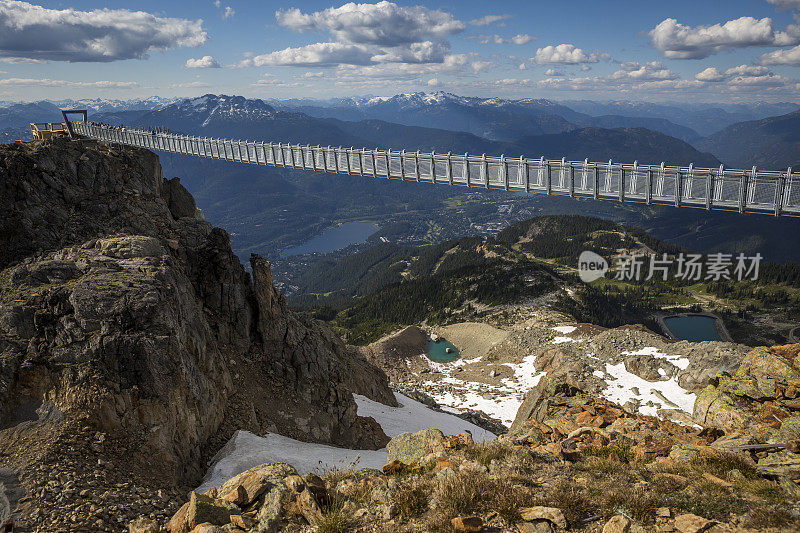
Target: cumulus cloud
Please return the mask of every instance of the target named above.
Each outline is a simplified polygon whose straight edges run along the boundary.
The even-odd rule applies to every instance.
[[[256,56],[242,63],[258,66],[275,66],[282,65],[311,66],[330,66],[339,64],[366,65],[372,63],[372,53],[357,45],[329,42],[327,43],[317,43],[295,48],[288,48],[270,53]]]
[[[529,34],[520,34],[507,38],[502,37],[496,34],[492,36],[481,35],[477,37],[481,44],[495,43],[496,44],[509,44],[524,45],[529,43],[536,39],[536,37]]]
[[[41,79],[29,78],[6,78],[0,80],[0,86],[25,87],[25,86],[48,87],[63,87],[84,88],[107,89],[127,89],[136,88],[140,86],[137,82],[104,81],[82,82],[77,82],[45,78]]]
[[[726,74],[715,67],[709,67],[695,75],[695,79],[700,81],[709,82],[720,82],[726,79]]]
[[[264,54],[241,62],[238,66],[284,65],[315,66],[355,65],[362,66],[388,63],[396,65],[405,64],[445,63],[450,54],[450,44],[444,37],[463,31],[466,25],[445,11],[430,9],[423,6],[400,6],[390,1],[383,1],[373,4],[351,2],[336,8],[329,8],[322,11],[306,13],[297,8],[278,10],[275,15],[279,25],[299,32],[310,31],[323,31],[331,34],[329,41]]]
[[[469,21],[470,24],[476,26],[488,26],[501,21],[513,18],[513,15],[505,14],[500,15],[487,15],[483,17],[477,18]]]
[[[374,4],[363,4],[349,3],[337,8],[329,8],[325,10],[306,14],[295,8],[276,11],[276,19],[280,25],[296,31],[316,30],[321,31],[329,31],[337,42],[364,44],[383,46],[395,46],[441,38],[464,31],[465,24],[455,18],[449,13],[439,10],[432,10],[422,6],[404,7],[385,0]]]
[[[372,56],[371,59],[374,62],[388,62],[419,63],[442,62],[445,56],[450,50],[449,43],[445,42],[438,42],[426,41],[418,43],[411,43],[409,46],[388,48]]]
[[[171,49],[182,46],[197,46],[206,42],[208,37],[202,26],[202,20],[193,21],[186,19],[158,17],[147,12],[122,9],[99,9],[90,11],[49,9],[23,1],[5,0],[0,3],[0,56],[4,57],[76,62],[106,62],[118,60],[146,58],[151,51]]]
[[[497,66],[497,64],[493,62],[489,61],[474,61],[470,65],[475,73],[485,72],[490,70]]]
[[[560,69],[555,69],[551,68],[546,70],[545,75],[549,77],[558,77],[565,76],[566,74],[564,70]]]
[[[642,65],[637,62],[626,62],[621,64],[621,69],[611,75],[612,79],[623,80],[651,81],[662,80],[675,80],[679,78],[678,74],[665,68],[661,62],[656,61],[646,63]]]
[[[781,85],[789,81],[787,79],[772,73],[769,68],[763,66],[742,65],[722,71],[715,67],[709,67],[695,75],[695,79],[699,81],[710,83],[728,82],[733,85]]]
[[[191,58],[187,60],[185,64],[185,68],[197,68],[201,69],[210,68],[220,68],[221,66],[218,61],[211,56],[207,55],[201,58],[197,59]]]
[[[609,55],[599,52],[590,52],[588,53],[572,44],[561,44],[557,46],[549,46],[538,49],[532,61],[539,64],[571,64],[596,63],[603,59],[608,59]]]
[[[427,85],[430,87],[437,87],[441,85],[440,81],[436,78],[430,78],[432,79],[428,80]]]
[[[786,31],[776,31],[772,20],[767,17],[760,19],[749,17],[743,17],[721,24],[691,27],[681,24],[674,18],[665,19],[649,32],[651,43],[667,57],[675,59],[701,59],[725,50],[730,50],[738,48],[769,46],[788,46],[800,43],[800,29],[792,24]]]
[[[763,65],[781,65],[800,66],[800,46],[795,46],[795,47],[787,49],[773,51],[762,55],[759,60],[759,63]]]
[[[308,79],[320,78],[324,77],[324,73],[320,71],[316,72],[313,72],[309,71],[304,73],[302,77]]]
[[[224,19],[229,19],[233,17],[236,11],[229,6],[226,6],[223,12],[222,17]]]

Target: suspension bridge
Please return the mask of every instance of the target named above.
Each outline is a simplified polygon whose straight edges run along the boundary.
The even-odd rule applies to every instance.
[[[199,137],[152,130],[111,127],[88,123],[83,111],[83,121],[68,121],[68,111],[64,113],[66,127],[70,135],[171,153],[249,164],[427,183],[617,201],[751,213],[761,213],[779,216],[800,216],[800,173],[756,169],[699,168],[692,166],[642,165],[635,163],[573,161],[536,158],[496,156],[321,146]]]

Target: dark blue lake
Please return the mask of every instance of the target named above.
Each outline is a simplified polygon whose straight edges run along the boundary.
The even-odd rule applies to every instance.
[[[429,341],[426,352],[428,357],[433,361],[441,363],[446,363],[454,361],[459,358],[459,353],[456,347],[447,341],[441,339],[437,342]],[[447,353],[447,348],[451,348],[451,353]]]
[[[302,244],[281,252],[280,257],[285,257],[296,255],[311,253],[327,253],[341,249],[353,244],[365,242],[367,238],[377,231],[378,226],[370,222],[348,222],[338,226],[327,228],[322,233]]]
[[[715,325],[716,319],[712,317],[700,315],[668,317],[663,320],[671,332],[679,339],[695,342],[706,341],[716,341],[721,339]]]

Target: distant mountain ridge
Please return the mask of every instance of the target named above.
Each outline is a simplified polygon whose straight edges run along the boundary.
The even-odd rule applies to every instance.
[[[325,102],[291,101],[273,101],[275,106],[323,118],[336,118],[342,120],[354,120],[370,118],[407,125],[439,128],[446,124],[448,129],[467,132],[493,140],[514,141],[524,136],[562,133],[586,127],[619,128],[644,127],[690,142],[702,136],[690,128],[673,123],[664,118],[628,117],[621,114],[611,117],[593,117],[551,100],[530,98],[515,100],[500,98],[465,97],[441,91],[433,93],[420,92],[400,94],[389,97],[369,97],[337,99]]]
[[[712,152],[728,165],[745,168],[754,166],[767,169],[784,170],[788,167],[800,168],[800,109],[788,114],[751,121],[734,124],[717,133],[694,143],[698,148]]]

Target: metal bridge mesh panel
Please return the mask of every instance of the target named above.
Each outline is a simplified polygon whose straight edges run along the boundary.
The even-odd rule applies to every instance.
[[[770,171],[658,166],[519,158],[515,159],[494,156],[390,151],[270,143],[195,137],[147,130],[109,128],[82,122],[71,123],[77,134],[98,140],[162,151],[237,162],[407,180],[578,196],[673,205],[687,205],[718,209],[800,215],[800,177],[791,171]]]

